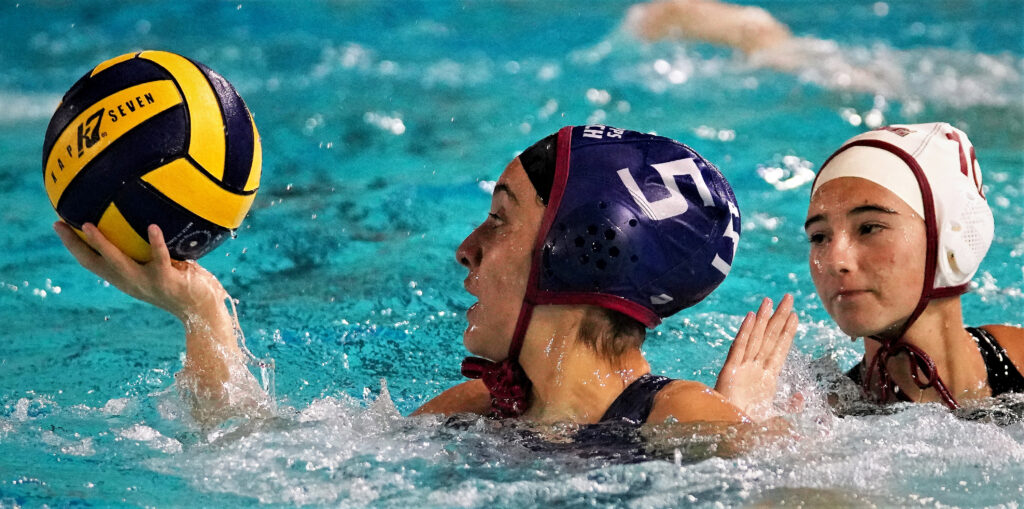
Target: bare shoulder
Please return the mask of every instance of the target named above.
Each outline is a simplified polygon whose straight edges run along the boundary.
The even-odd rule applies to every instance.
[[[427,402],[410,415],[434,414],[450,415],[460,413],[473,413],[481,415],[489,413],[491,405],[491,399],[489,391],[481,380],[470,380],[451,387]]]
[[[731,404],[720,394],[709,387],[699,382],[684,380],[675,380],[669,384],[656,395],[651,413],[648,418],[648,423],[660,423],[672,418],[680,422],[742,422],[748,420],[740,410]]]
[[[1000,346],[1002,346],[1018,369],[1024,372],[1024,328],[1004,325],[985,325],[980,327],[993,335]]]

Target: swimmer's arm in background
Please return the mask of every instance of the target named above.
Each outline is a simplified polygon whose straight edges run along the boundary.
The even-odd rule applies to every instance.
[[[430,400],[414,411],[411,415],[435,414],[450,415],[461,413],[471,413],[481,415],[485,415],[491,412],[491,395],[482,380],[468,380],[450,388]]]
[[[228,296],[216,277],[194,262],[184,262],[171,259],[161,231],[154,225],[149,227],[148,234],[152,258],[150,262],[138,263],[119,250],[92,224],[83,225],[84,241],[65,223],[58,221],[53,225],[62,242],[81,265],[132,297],[168,311],[184,324],[186,335],[186,357],[183,369],[176,377],[192,397],[192,414],[202,426],[215,425],[227,418],[240,415],[250,415],[267,406],[269,398],[246,367],[246,358],[237,343],[233,320],[224,303]]]
[[[626,28],[636,36],[646,40],[675,39],[696,40],[736,48],[748,55],[757,51],[777,46],[792,39],[792,34],[786,25],[780,22],[763,9],[751,6],[742,6],[711,0],[663,0],[633,5],[628,11],[625,23]]]
[[[717,380],[716,390],[758,422],[766,420],[770,415],[776,392],[777,380],[784,364],[798,326],[798,318],[793,309],[793,296],[786,294],[773,314],[771,299],[764,299],[757,313],[749,313],[742,323]]]

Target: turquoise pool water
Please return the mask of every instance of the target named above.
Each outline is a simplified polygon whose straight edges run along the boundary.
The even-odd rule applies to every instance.
[[[830,324],[807,274],[802,226],[808,190],[805,178],[841,141],[878,123],[949,121],[967,131],[978,150],[997,223],[996,240],[964,305],[970,323],[1024,323],[1024,6],[1013,0],[950,2],[759,2],[798,34],[826,40],[817,57],[789,74],[755,67],[728,50],[695,43],[640,44],[618,28],[628,2],[474,1],[457,2],[0,2],[0,244],[0,507],[301,505],[396,507],[660,507],[774,504],[945,506],[1017,505],[1024,499],[1024,426],[959,420],[937,406],[923,405],[889,415],[837,418],[823,402],[824,387],[855,360],[860,349]],[[782,398],[800,389],[808,395],[807,409],[791,418],[800,436],[733,457],[707,457],[700,433],[664,439],[667,459],[625,465],[568,451],[533,452],[488,422],[443,426],[438,420],[401,417],[460,378],[462,311],[471,303],[452,253],[485,212],[489,198],[480,183],[495,179],[516,151],[563,125],[590,121],[655,132],[685,141],[720,166],[733,184],[743,215],[743,234],[731,276],[707,301],[669,320],[649,337],[645,350],[656,372],[713,383],[737,324],[762,296],[794,292],[803,322],[781,386]],[[264,140],[264,183],[240,235],[202,260],[238,300],[242,323],[256,356],[275,358],[280,419],[254,426],[239,422],[206,436],[189,421],[172,385],[183,349],[182,330],[170,316],[127,298],[75,264],[49,229],[54,217],[40,182],[40,151],[46,123],[65,89],[97,62],[125,52],[150,48],[180,52],[205,63],[231,80],[252,109]],[[885,79],[883,88],[835,76],[843,64]]]

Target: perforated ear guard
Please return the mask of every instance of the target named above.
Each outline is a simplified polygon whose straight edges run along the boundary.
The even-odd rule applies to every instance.
[[[994,233],[994,222],[992,214],[984,198],[972,189],[962,189],[949,206],[945,218],[941,221],[938,241],[939,255],[936,276],[936,287],[956,286],[968,283],[978,269],[991,243]]]

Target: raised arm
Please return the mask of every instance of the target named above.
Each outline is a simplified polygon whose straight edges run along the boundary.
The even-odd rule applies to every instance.
[[[161,231],[155,224],[148,227],[148,236],[151,247],[151,262],[138,263],[117,249],[93,224],[85,224],[82,229],[84,241],[65,223],[57,221],[54,228],[64,245],[81,265],[127,294],[171,313],[183,323],[185,329],[186,357],[183,370],[177,376],[179,386],[192,402],[192,414],[203,426],[215,424],[228,417],[240,415],[253,415],[268,408],[269,398],[246,367],[247,356],[238,345],[235,332],[235,322],[225,305],[228,294],[214,276],[193,261],[185,262],[171,259]]]

